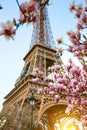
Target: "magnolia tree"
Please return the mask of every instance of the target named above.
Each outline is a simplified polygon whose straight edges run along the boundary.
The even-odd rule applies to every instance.
[[[44,88],[45,89],[39,89],[38,92],[40,93],[44,93],[51,96],[55,98],[57,102],[61,99],[66,99],[66,100],[68,103],[67,110],[66,108],[66,113],[70,114],[70,112],[74,111],[74,114],[78,114],[84,127],[84,129],[87,125],[87,111],[86,113],[87,107],[87,63],[86,59],[87,53],[87,38],[85,32],[86,32],[85,30],[83,35],[82,31],[87,29],[87,0],[85,5],[85,7],[81,4],[76,5],[74,1],[70,6],[70,12],[76,13],[75,14],[75,18],[77,18],[77,28],[76,32],[72,31],[68,31],[67,34],[68,35],[72,45],[68,46],[67,52],[68,51],[75,55],[74,56],[78,58],[82,65],[81,67],[75,65],[71,59],[69,60],[68,65],[55,65],[50,67],[50,71],[52,75],[52,77],[50,80],[47,76],[44,80],[44,81],[46,85]],[[2,23],[2,29],[0,32],[0,36],[4,35],[6,39],[14,38],[16,31],[20,26],[21,25],[27,23],[27,24],[31,23],[35,23],[38,21],[39,17],[38,10],[40,7],[44,8],[49,2],[49,0],[47,0],[43,2],[43,0],[30,0],[30,2],[25,2],[20,5],[19,4],[18,0],[16,0],[20,10],[20,16],[18,20],[13,19],[13,21],[7,21],[6,24]],[[37,68],[35,70],[36,79],[34,79],[34,82],[40,82],[44,74]],[[62,49],[58,49],[57,51],[57,55],[61,57],[62,53],[63,55],[63,51]],[[62,39],[61,38],[57,40],[58,44],[64,44]]]

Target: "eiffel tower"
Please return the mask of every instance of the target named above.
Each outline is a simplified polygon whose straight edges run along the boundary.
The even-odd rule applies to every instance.
[[[52,98],[48,96],[44,95],[38,95],[37,93],[37,89],[39,88],[43,88],[45,84],[41,83],[43,82],[38,83],[34,83],[33,80],[35,78],[34,71],[35,68],[38,68],[45,73],[43,78],[49,75],[49,67],[55,64],[61,64],[61,59],[56,54],[56,47],[51,30],[50,23],[49,21],[47,7],[42,8],[42,6],[40,6],[39,11],[39,18],[38,22],[34,24],[32,37],[29,49],[29,51],[23,59],[25,63],[19,77],[18,78],[15,83],[14,87],[5,97],[5,101],[3,104],[3,108],[1,112],[1,115],[3,115],[9,110],[11,106],[16,106],[17,110],[17,116],[19,115],[22,108],[26,103],[29,104],[29,102],[28,101],[33,92],[36,99],[36,101],[37,117],[37,122],[38,124],[40,120],[45,111],[52,106],[56,104],[56,101]],[[66,105],[66,101],[60,101],[60,103],[58,104],[62,104]],[[44,0],[43,2],[45,2]]]

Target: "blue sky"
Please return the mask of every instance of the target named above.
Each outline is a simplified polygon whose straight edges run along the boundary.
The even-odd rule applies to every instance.
[[[21,71],[24,64],[23,58],[27,53],[29,49],[29,45],[31,41],[32,31],[32,25],[28,25],[28,27],[25,25],[21,26],[16,33],[15,39],[13,40],[7,41],[4,37],[0,37],[0,109],[2,106],[2,104],[4,100],[4,96],[6,96],[10,90],[14,88],[14,85],[16,80],[19,76]],[[62,36],[63,36],[65,43],[67,43],[69,42],[66,32],[70,30],[74,30],[76,25],[74,17],[74,15],[69,12],[69,6],[71,2],[72,4],[72,0],[50,0],[51,5],[48,7],[50,23],[54,39],[55,43],[56,41],[56,39]],[[0,4],[3,6],[3,10],[0,10],[0,25],[1,23],[1,22],[5,22],[8,20],[13,20],[14,16],[17,19],[19,15],[19,9],[17,5],[16,0],[0,0]],[[85,3],[85,0],[76,0],[76,3]],[[64,58],[66,60],[68,56],[67,56],[66,52]],[[19,0],[19,3],[21,3],[26,0]]]

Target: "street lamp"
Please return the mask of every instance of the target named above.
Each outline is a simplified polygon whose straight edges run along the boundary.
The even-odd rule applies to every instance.
[[[33,130],[33,107],[35,103],[35,97],[33,93],[32,93],[31,97],[29,99],[31,107],[31,113],[30,117],[31,115],[30,122],[30,129],[28,130]]]

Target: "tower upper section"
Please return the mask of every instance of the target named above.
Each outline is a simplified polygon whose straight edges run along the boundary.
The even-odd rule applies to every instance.
[[[40,0],[40,5],[38,11],[40,12],[38,13],[39,17],[38,21],[34,24],[32,37],[30,46],[29,51],[27,54],[24,58],[25,63],[23,68],[19,77],[16,81],[17,84],[21,79],[22,79],[28,75],[30,75],[34,76],[34,72],[35,68],[39,68],[40,70],[44,72],[44,76],[45,78],[48,74],[48,68],[56,63],[60,62],[59,58],[56,55],[56,46],[54,41],[53,38],[52,34],[49,20],[48,15],[47,6],[45,5],[46,1],[48,2],[48,0],[44,0]]]
[[[53,37],[51,30],[49,19],[48,15],[48,11],[46,5],[43,9],[42,6],[40,6],[38,13],[39,11],[39,17],[38,22],[34,24],[33,29],[32,38],[31,39],[31,43],[29,49],[31,49],[34,45],[39,44],[44,45],[44,46],[54,50],[56,50],[56,47]]]

